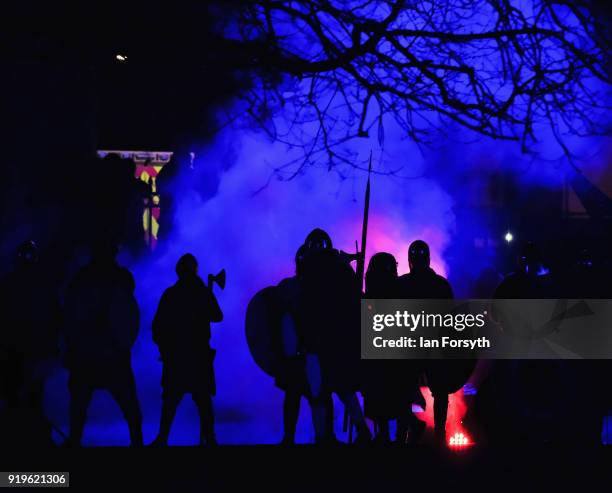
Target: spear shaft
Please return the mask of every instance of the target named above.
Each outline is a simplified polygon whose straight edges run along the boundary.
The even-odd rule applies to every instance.
[[[357,277],[359,284],[360,290],[363,289],[365,269],[365,260],[367,240],[368,221],[370,200],[370,188],[371,190],[370,180],[372,165],[372,152],[371,150],[369,159],[368,176],[365,194],[364,211],[362,227],[361,250],[359,253],[357,260]],[[348,431],[349,435],[348,439],[350,444],[352,441],[352,437],[353,425],[350,420],[346,407],[343,422],[343,430],[344,432]]]
[[[371,185],[370,180],[372,165],[372,152],[371,150],[369,159],[368,176],[365,194],[364,209],[362,228],[361,249],[359,257],[357,261],[357,277],[359,281],[360,288],[363,288],[365,269],[365,259],[367,242],[368,220],[369,216],[370,196]]]

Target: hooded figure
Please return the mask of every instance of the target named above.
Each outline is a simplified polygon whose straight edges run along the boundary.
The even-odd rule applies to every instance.
[[[494,360],[488,379],[477,393],[477,411],[484,430],[494,438],[529,440],[535,437],[556,440],[586,440],[596,444],[601,441],[602,418],[605,414],[604,393],[609,387],[609,368],[606,360],[556,359]],[[515,335],[515,347],[549,347],[545,339],[538,336],[531,337],[540,324],[558,310],[565,310],[566,299],[606,298],[606,291],[599,291],[605,283],[598,284],[602,271],[594,267],[589,252],[581,252],[567,279],[560,275],[548,268],[545,257],[537,245],[527,241],[519,251],[516,270],[505,277],[492,295],[496,301],[492,306],[491,315],[501,326],[506,334]],[[502,309],[503,300],[537,300],[538,311],[531,311],[529,305],[522,311]],[[589,399],[575,399],[579,394],[586,395]]]
[[[43,402],[45,382],[53,367],[59,352],[59,330],[61,322],[60,306],[55,291],[39,258],[37,245],[31,240],[19,245],[14,270],[0,281],[0,330],[1,334],[0,357],[0,399],[5,400],[6,406],[0,418],[1,433],[7,443],[13,442],[28,445],[48,445],[52,443],[50,426],[44,415]]]
[[[212,284],[206,285],[198,275],[198,265],[195,257],[189,253],[182,256],[176,264],[177,282],[163,293],[153,323],[153,340],[158,346],[163,364],[162,381],[162,411],[159,434],[154,445],[166,445],[177,408],[185,393],[190,393],[198,408],[201,423],[200,442],[212,445],[216,444],[212,399],[216,392],[213,364],[215,352],[210,346],[210,322],[222,322],[223,314],[212,291]]]
[[[414,361],[398,360],[368,360],[363,362],[364,373],[363,384],[364,410],[367,417],[375,421],[378,431],[375,440],[382,443],[390,442],[389,421],[397,420],[397,442],[403,444],[406,440],[408,428],[410,426],[410,441],[414,442],[418,440],[425,428],[425,423],[417,419],[412,412],[412,402],[418,390],[418,367]],[[398,284],[397,261],[391,253],[379,252],[371,257],[365,277],[366,285],[365,298],[370,299],[393,299],[398,298]]]
[[[308,384],[305,367],[306,361],[303,341],[305,337],[299,316],[299,305],[302,294],[301,277],[303,273],[303,265],[308,253],[308,247],[303,243],[295,254],[295,276],[283,279],[276,287],[275,308],[282,313],[278,353],[281,354],[279,367],[275,379],[276,386],[284,391],[283,413],[284,435],[282,444],[291,446],[294,442],[302,395],[306,398],[313,409],[319,401],[324,402],[326,416],[333,416],[333,400],[330,392],[326,392],[314,403]],[[326,419],[323,425],[327,428],[326,440],[331,442],[335,441],[334,429],[332,420]],[[312,422],[317,430],[318,422]],[[313,415],[316,421],[316,411]]]
[[[409,247],[408,257],[410,272],[400,277],[398,283],[398,297],[408,299],[434,299],[449,300],[453,299],[453,291],[448,281],[443,277],[437,274],[430,266],[430,250],[428,244],[422,240],[415,240]],[[427,362],[425,370],[428,384],[434,399],[434,416],[436,437],[441,443],[446,441],[446,425],[449,394],[456,392],[468,379],[474,368],[475,362],[471,360],[433,360]]]
[[[356,393],[359,385],[360,361],[360,302],[361,292],[355,272],[337,250],[333,249],[329,235],[321,229],[314,229],[305,240],[307,252],[300,270],[301,297],[298,311],[301,330],[301,340],[306,357],[306,373],[312,397],[316,439],[320,442],[329,439],[329,421],[334,417],[329,415],[325,405],[326,397],[331,392],[335,392],[344,404],[357,429],[357,441],[367,442],[371,439]]]
[[[398,283],[399,289],[402,298],[411,299],[453,299],[453,291],[448,281],[443,277],[437,274],[430,266],[430,252],[428,244],[422,240],[415,240],[409,247],[408,257],[410,272],[401,276]]]

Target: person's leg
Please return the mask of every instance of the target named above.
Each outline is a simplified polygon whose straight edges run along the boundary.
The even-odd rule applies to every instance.
[[[336,437],[334,429],[334,406],[333,397],[330,392],[326,392],[323,397],[325,409],[325,417],[326,415],[325,428],[326,440],[332,442],[336,442]]]
[[[327,439],[327,431],[329,428],[329,419],[334,417],[327,415],[328,407],[326,400],[328,394],[331,396],[327,391],[323,389],[323,384],[321,367],[318,355],[308,353],[305,359],[305,371],[308,387],[309,401],[311,406],[312,418],[315,434],[315,443],[325,443]]]
[[[152,445],[161,446],[167,446],[172,424],[174,420],[178,406],[183,398],[183,394],[172,390],[164,389],[162,393],[162,405],[159,429],[158,434]]]
[[[426,407],[426,402],[419,386],[419,377],[420,369],[414,365],[413,361],[406,366],[402,368],[405,369],[405,375],[400,382],[398,388],[401,395],[406,397],[400,399],[399,413],[397,417],[397,426],[396,441],[400,444],[413,444],[419,442],[426,429],[426,423],[417,418],[412,409],[413,404],[416,404],[424,410]]]
[[[44,417],[44,397],[45,381],[42,379],[32,379],[29,383],[26,394],[26,401],[28,408],[36,417]]]
[[[449,397],[445,392],[437,392],[432,394],[434,401],[434,425],[436,437],[440,440],[445,441],[446,437],[446,425]]]
[[[198,392],[191,395],[199,411],[200,423],[200,446],[205,444],[211,446],[217,445],[216,437],[214,427],[214,412],[212,400],[212,396],[206,392]]]
[[[315,443],[320,444],[325,443],[327,439],[328,418],[325,403],[320,398],[316,399],[313,398],[309,400],[311,407],[311,411],[315,437]]]
[[[410,411],[397,417],[397,423],[396,442],[399,444],[411,444],[418,443],[424,432],[426,427],[426,423],[418,418]]]
[[[53,445],[51,425],[44,412],[44,398],[45,382],[43,378],[31,373],[24,389],[24,401],[26,408],[27,415],[26,417],[30,423],[29,428],[30,435],[32,442],[42,447]]]
[[[376,424],[378,427],[378,431],[375,438],[376,442],[382,443],[386,443],[390,442],[390,438],[389,421],[385,419],[376,420]]]
[[[406,444],[408,439],[409,418],[406,414],[406,416],[402,415],[397,417],[396,421],[397,425],[396,430],[396,435],[395,442],[400,445]]]
[[[70,398],[69,412],[70,416],[70,433],[66,445],[75,447],[80,446],[86,420],[87,411],[93,392],[93,388],[85,382],[79,381],[74,381],[74,377],[71,376],[72,381],[69,386]]]
[[[307,396],[310,407],[315,435],[315,443],[320,444],[332,444],[337,442],[334,427],[334,406],[332,394],[324,390],[317,398],[311,396]]]
[[[130,434],[131,446],[143,446],[142,423],[142,417],[136,389],[135,381],[131,366],[121,381],[109,388],[111,394],[119,406],[127,422]]]
[[[301,394],[299,392],[290,389],[285,392],[283,407],[283,412],[284,434],[282,442],[283,444],[292,445],[295,441],[295,435],[299,414],[301,398]]]
[[[338,392],[338,396],[343,403],[357,431],[357,442],[367,441],[371,440],[371,433],[367,425],[360,405],[355,392],[341,391],[343,392]]]

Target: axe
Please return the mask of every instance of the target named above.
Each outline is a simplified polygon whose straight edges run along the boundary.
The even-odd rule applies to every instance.
[[[226,280],[226,273],[225,269],[222,269],[219,273],[215,275],[209,274],[208,277],[208,288],[212,290],[214,283],[216,283],[222,290],[225,288]]]

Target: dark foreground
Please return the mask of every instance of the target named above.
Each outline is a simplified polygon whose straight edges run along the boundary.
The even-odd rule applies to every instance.
[[[460,451],[440,450],[427,446],[418,446],[410,449],[337,447],[321,448],[310,446],[285,447],[277,446],[222,446],[212,450],[192,447],[175,447],[164,449],[90,448],[79,450],[56,449],[47,453],[27,451],[2,453],[0,471],[69,471],[71,489],[87,491],[102,489],[108,491],[153,489],[157,491],[305,491],[422,491],[459,490],[482,491],[609,491],[612,486],[612,448],[562,445],[528,445],[523,446],[474,446]]]

